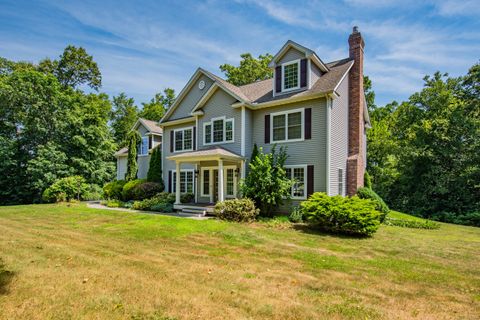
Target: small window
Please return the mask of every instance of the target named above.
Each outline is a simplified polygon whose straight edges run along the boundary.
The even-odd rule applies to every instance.
[[[214,119],[210,122],[204,123],[204,144],[218,144],[222,143],[233,142],[234,119],[227,119],[222,118],[218,119]]]
[[[234,196],[234,169],[226,169],[226,196]]]
[[[299,110],[295,110],[286,112],[276,113],[272,114],[271,118],[272,124],[271,123],[272,131],[272,141],[275,142],[298,141],[303,139],[303,109]]]
[[[149,137],[147,136],[145,136],[141,138],[141,141],[140,146],[138,151],[138,155],[147,155],[148,153],[149,141]]]
[[[294,183],[291,188],[291,195],[292,199],[304,199],[306,196],[306,181],[305,183],[306,173],[305,166],[290,166],[285,168],[286,172],[286,175],[288,179],[294,180]]]
[[[194,187],[194,182],[193,178],[194,172],[191,170],[182,170],[180,173],[180,193],[184,194],[185,193],[193,193]],[[177,192],[176,191],[176,171],[172,171],[172,177],[173,193]]]
[[[193,128],[189,127],[191,128],[179,129],[174,131],[174,135],[175,139],[174,144],[175,148],[175,152],[182,151],[190,151],[192,150],[193,142]]]
[[[340,168],[338,170],[338,194],[343,196],[344,194],[344,185],[343,170],[344,169]]]
[[[294,62],[286,64],[283,65],[283,73],[282,71],[283,79],[283,90],[287,91],[299,88],[299,73],[300,69],[298,60]]]

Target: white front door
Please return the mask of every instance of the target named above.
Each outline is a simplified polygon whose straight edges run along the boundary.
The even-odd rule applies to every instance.
[[[218,201],[218,167],[201,167],[201,182],[202,190],[201,197],[210,197],[210,202],[215,203]],[[238,179],[237,177],[236,166],[224,166],[223,173],[223,186],[225,198],[235,198],[237,194],[237,187]]]

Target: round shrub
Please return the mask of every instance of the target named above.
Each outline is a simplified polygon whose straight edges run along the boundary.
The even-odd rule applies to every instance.
[[[376,210],[376,203],[368,199],[360,199],[358,196],[350,197],[335,196],[331,197],[323,193],[318,192],[311,195],[308,200],[301,203],[301,208],[307,222],[313,227],[332,232],[354,235],[368,236],[376,232],[380,224],[380,219],[381,213]]]
[[[259,209],[255,208],[255,205],[252,199],[246,198],[238,199],[226,200],[222,202],[217,203],[215,206],[214,212],[219,219],[240,222],[249,222],[255,220],[259,213]]]
[[[181,203],[191,203],[193,202],[195,197],[194,194],[190,193],[184,193],[186,194],[182,194],[180,200]]]
[[[110,199],[115,199],[119,200],[122,198],[122,194],[123,188],[127,181],[123,180],[117,180],[106,184],[103,189],[104,194],[105,198]]]
[[[173,204],[169,203],[159,203],[154,205],[150,208],[152,211],[156,211],[165,213],[169,213],[173,212]]]
[[[175,201],[175,195],[166,192],[162,192],[151,198],[140,201],[135,201],[132,206],[133,209],[140,210],[147,210],[167,212],[173,212],[173,204]],[[166,210],[168,211],[163,211],[163,209]]]
[[[368,199],[373,200],[376,204],[376,210],[382,212],[381,221],[382,222],[384,221],[387,214],[390,210],[389,208],[380,196],[371,189],[370,188],[362,187],[357,190],[357,196],[362,199]]]
[[[151,198],[157,194],[163,191],[164,187],[163,184],[162,184],[155,182],[146,182],[135,185],[131,190],[132,201],[133,200],[141,200]]]
[[[136,180],[132,180],[125,183],[122,189],[122,200],[126,201],[131,200],[135,200],[134,197],[133,190],[136,186],[145,182],[147,181],[144,179],[134,179]]]
[[[49,187],[43,192],[42,197],[43,201],[48,202],[55,202],[68,201],[79,198],[82,199],[84,194],[88,189],[89,185],[85,183],[85,179],[80,176],[70,176],[57,180]]]

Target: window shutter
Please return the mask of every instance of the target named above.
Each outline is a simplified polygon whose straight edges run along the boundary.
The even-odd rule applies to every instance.
[[[264,141],[266,144],[270,143],[270,115],[268,114],[266,115],[265,116],[265,121],[264,125],[265,131]]]
[[[306,139],[311,139],[312,135],[312,123],[311,125],[312,119],[312,108],[306,108],[304,114],[304,137]]]
[[[148,146],[149,150],[152,149],[153,145],[153,137],[151,134],[149,137],[149,148]]]
[[[282,74],[282,70],[281,66],[277,66],[275,70],[275,92],[281,92],[281,88]]]
[[[174,131],[172,131],[174,130],[170,131],[170,152],[173,153],[174,149]]]
[[[300,62],[300,87],[306,87],[307,85],[307,59],[302,59]]]
[[[314,166],[312,165],[308,165],[307,168],[307,197],[314,193]]]
[[[172,171],[168,171],[168,190],[171,194],[173,192],[172,187]]]
[[[192,142],[193,150],[196,150],[196,127],[193,127],[193,140]]]

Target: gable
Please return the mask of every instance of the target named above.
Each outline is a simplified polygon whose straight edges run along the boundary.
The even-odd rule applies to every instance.
[[[136,131],[137,130],[141,136],[143,136],[148,133],[149,133],[149,131],[144,125],[139,122],[137,126],[137,127]]]
[[[207,101],[206,101],[201,109],[204,113],[204,118],[208,119],[209,118],[221,116],[226,115],[230,115],[235,109],[231,107],[232,104],[238,101],[230,94],[220,88],[218,88]]]
[[[202,73],[199,73],[199,76],[192,83],[190,88],[181,99],[175,107],[172,113],[166,118],[161,122],[175,120],[185,118],[191,116],[191,112],[194,107],[197,103],[213,84],[213,80]],[[199,89],[199,82],[204,81],[205,85],[203,89]]]
[[[277,65],[296,60],[305,58],[306,57],[305,53],[298,50],[292,47],[290,47],[279,59],[277,63]]]

